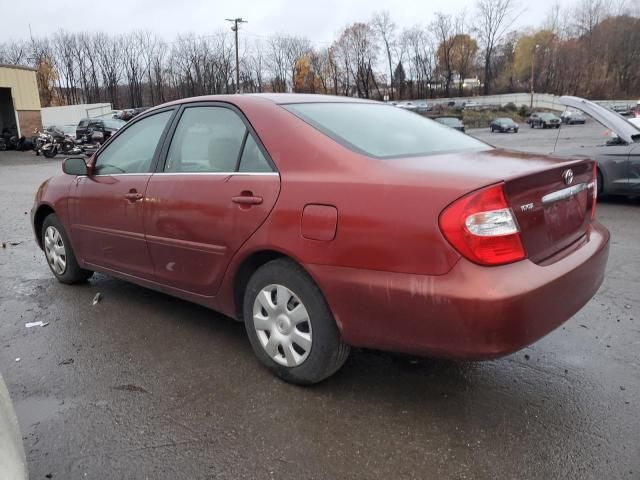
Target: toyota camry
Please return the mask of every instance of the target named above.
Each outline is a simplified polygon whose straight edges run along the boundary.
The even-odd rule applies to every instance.
[[[54,276],[66,285],[85,281],[97,271],[210,307],[245,323],[248,338],[259,361],[286,381],[301,384],[317,383],[336,372],[344,363],[352,346],[459,359],[488,359],[506,355],[533,343],[566,321],[590,300],[601,284],[607,262],[609,233],[596,219],[596,167],[593,159],[571,159],[501,150],[414,113],[373,101],[317,95],[266,94],[199,97],[168,103],[142,113],[113,135],[89,160],[68,157],[63,164],[64,174],[45,181],[37,192],[31,216],[36,239]]]

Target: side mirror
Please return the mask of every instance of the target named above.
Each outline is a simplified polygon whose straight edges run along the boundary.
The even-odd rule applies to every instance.
[[[79,157],[71,157],[65,159],[62,165],[62,169],[65,174],[77,176],[82,175],[88,175],[88,169],[84,159]]]

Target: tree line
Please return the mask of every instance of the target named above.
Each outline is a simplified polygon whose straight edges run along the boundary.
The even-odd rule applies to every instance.
[[[122,34],[57,32],[51,36],[0,42],[0,63],[35,66],[43,106],[85,103],[110,102],[114,108],[149,106],[188,96],[242,92],[301,92],[356,96],[365,98],[398,100],[530,91],[533,73],[533,88],[540,92],[575,95],[599,99],[640,98],[640,7],[632,0],[630,4],[603,0],[578,0],[567,6],[553,5],[542,25],[528,28],[514,27],[523,12],[516,0],[478,0],[473,8],[454,15],[437,12],[429,23],[399,29],[388,11],[375,13],[368,22],[358,22],[345,26],[331,43],[318,43],[302,36],[282,34],[262,38],[240,29],[240,83],[236,86],[234,41],[231,32],[221,30],[205,37],[186,33],[169,42],[154,32],[145,31]]]

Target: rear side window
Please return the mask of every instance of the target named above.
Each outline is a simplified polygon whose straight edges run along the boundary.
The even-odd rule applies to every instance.
[[[471,137],[414,113],[390,105],[371,103],[308,103],[283,105],[285,108],[333,139],[354,151],[376,158],[388,158],[427,155],[442,152],[492,148],[487,145]]]
[[[164,171],[172,173],[193,172],[235,172],[246,131],[246,127],[240,117],[230,109],[222,107],[190,107],[184,110],[174,134],[168,153]]]
[[[239,172],[250,172],[261,173],[272,172],[273,170],[260,149],[257,143],[250,133],[247,137],[244,148],[239,167]]]
[[[112,140],[99,155],[96,161],[96,174],[104,174],[145,173],[150,171],[151,164],[159,140],[174,111],[166,111],[145,118],[133,124]]]

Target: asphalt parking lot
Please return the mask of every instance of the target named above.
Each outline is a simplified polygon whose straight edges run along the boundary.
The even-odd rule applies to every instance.
[[[22,430],[31,478],[196,479],[310,478],[601,479],[640,479],[640,199],[612,199],[600,202],[597,214],[613,235],[606,280],[595,298],[569,322],[534,345],[507,358],[481,363],[454,362],[356,350],[338,374],[314,388],[299,388],[282,383],[258,366],[241,325],[204,308],[102,275],[96,275],[85,285],[70,287],[56,283],[33,239],[28,214],[38,183],[60,171],[61,159],[45,160],[28,153],[0,152],[0,240],[7,245],[0,250],[0,367],[13,397]],[[517,135],[470,132],[496,145],[543,151],[554,144],[557,131],[523,129]],[[584,131],[578,126],[560,130],[576,143]],[[25,322],[45,320],[49,326],[26,329]],[[103,299],[93,307],[92,300],[99,291]]]
[[[556,151],[561,152],[566,149],[571,150],[581,146],[592,146],[605,143],[609,137],[609,131],[593,120],[589,119],[585,125],[564,125],[559,129],[551,129],[531,128],[525,123],[520,124],[519,133],[491,133],[489,129],[469,129],[467,133],[488,143],[496,146],[539,153],[550,153]]]

